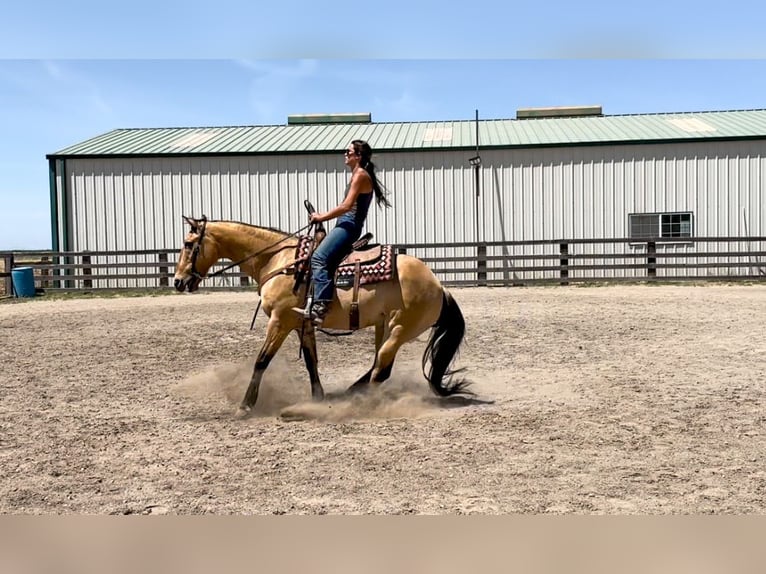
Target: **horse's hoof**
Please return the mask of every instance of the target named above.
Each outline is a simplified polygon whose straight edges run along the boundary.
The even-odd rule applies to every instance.
[[[346,389],[345,394],[348,396],[353,396],[367,394],[370,390],[370,384],[366,382],[362,384],[354,384]]]
[[[311,418],[304,408],[293,406],[289,406],[282,409],[279,415],[280,420],[288,422],[304,421]]]
[[[249,417],[252,411],[250,407],[240,405],[234,415],[236,420],[241,420]]]

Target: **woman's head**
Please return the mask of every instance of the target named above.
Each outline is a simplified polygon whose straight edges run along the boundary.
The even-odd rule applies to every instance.
[[[360,160],[360,164],[363,168],[371,159],[372,155],[372,151],[371,147],[367,141],[361,140],[353,140],[351,144]]]
[[[371,160],[372,150],[370,146],[366,141],[360,140],[353,140],[346,149],[344,153],[345,161],[346,165],[354,169],[358,165],[365,168]]]

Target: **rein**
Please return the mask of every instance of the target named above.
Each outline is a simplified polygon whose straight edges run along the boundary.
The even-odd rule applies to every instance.
[[[196,256],[204,236],[204,224],[200,232],[200,237],[193,253],[192,266],[192,273],[198,275],[200,279],[215,277],[222,274],[228,270],[245,262],[264,253],[283,242],[298,235],[311,227],[314,223],[310,223],[294,232],[289,234],[277,241],[256,252],[249,255],[242,259],[232,263],[211,274],[203,276],[195,271]]]

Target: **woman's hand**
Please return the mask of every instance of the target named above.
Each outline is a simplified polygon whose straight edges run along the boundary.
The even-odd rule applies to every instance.
[[[324,221],[323,214],[318,212],[314,212],[310,214],[310,222],[311,224],[320,223]]]

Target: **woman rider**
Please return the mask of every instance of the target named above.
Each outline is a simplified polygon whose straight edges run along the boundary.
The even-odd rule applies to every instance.
[[[312,305],[310,318],[317,324],[321,324],[328,311],[334,295],[333,277],[338,266],[342,260],[352,249],[352,245],[361,235],[373,194],[378,205],[391,206],[377,177],[374,164],[371,160],[372,150],[369,144],[362,140],[353,140],[344,153],[346,166],[351,170],[351,178],[343,201],[337,206],[326,212],[316,212],[311,215],[311,223],[318,223],[337,218],[336,226],[331,230],[313,253],[311,263],[314,286],[314,301]],[[302,313],[303,309],[295,309]]]

